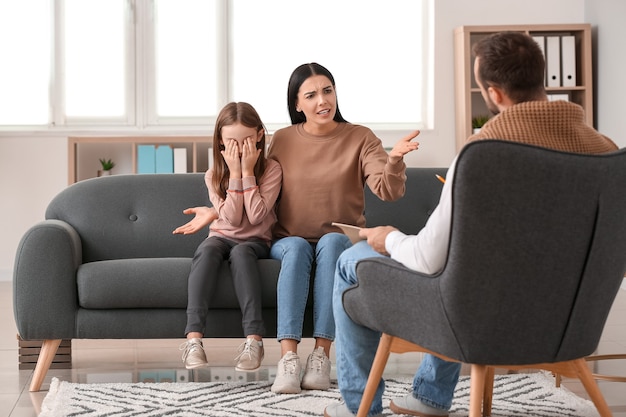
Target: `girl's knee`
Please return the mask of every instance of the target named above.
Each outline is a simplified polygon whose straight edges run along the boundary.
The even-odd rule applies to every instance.
[[[203,261],[205,262],[210,260],[215,261],[221,260],[223,257],[222,253],[212,246],[204,245],[200,245],[195,251],[193,259],[196,261]]]
[[[233,246],[230,252],[230,258],[236,258],[241,256],[244,255],[256,256],[253,248],[247,245],[243,244],[241,244]]]

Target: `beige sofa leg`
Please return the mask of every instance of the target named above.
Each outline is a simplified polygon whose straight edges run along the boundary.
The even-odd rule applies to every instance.
[[[62,339],[57,339],[55,340],[44,340],[40,352],[36,366],[33,375],[29,391],[34,392],[39,391],[46,375],[52,363]]]

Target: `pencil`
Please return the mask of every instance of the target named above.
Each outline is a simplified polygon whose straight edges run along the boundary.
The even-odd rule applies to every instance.
[[[446,180],[442,177],[439,175],[435,174],[435,175],[437,178],[438,179],[443,183],[445,184]]]

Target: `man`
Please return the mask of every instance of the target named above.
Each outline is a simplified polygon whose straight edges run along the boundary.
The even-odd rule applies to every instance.
[[[545,61],[539,47],[530,36],[516,32],[504,32],[487,36],[473,47],[475,57],[474,74],[488,108],[495,114],[483,127],[479,133],[469,137],[468,141],[491,138],[521,142],[568,152],[598,154],[614,151],[618,148],[612,141],[585,124],[582,107],[566,101],[548,102],[544,86]],[[345,402],[329,405],[323,413],[328,417],[346,417],[356,415],[380,338],[380,333],[353,322],[343,308],[342,293],[358,281],[355,272],[357,262],[362,259],[377,256],[389,256],[409,268],[425,273],[432,274],[443,270],[447,253],[451,223],[451,193],[456,159],[450,167],[439,203],[423,229],[416,235],[406,235],[390,226],[361,229],[360,235],[368,242],[359,242],[341,255],[336,268],[333,304],[336,327],[337,374],[340,391]],[[448,416],[460,370],[460,364],[447,362],[431,355],[425,355],[415,376],[410,395],[391,400],[390,407],[394,413],[425,417]],[[382,397],[384,386],[381,381],[369,412],[370,416],[382,415]]]

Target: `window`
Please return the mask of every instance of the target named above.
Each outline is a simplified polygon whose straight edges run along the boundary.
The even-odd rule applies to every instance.
[[[69,120],[76,120],[96,118],[120,121],[128,112],[126,100],[127,71],[128,65],[126,58],[126,3],[122,0],[107,1],[97,0],[65,0],[62,15],[59,20],[63,28],[60,53],[62,64],[61,68],[64,103],[64,116]]]
[[[0,67],[0,125],[46,125],[50,119],[49,87],[51,72],[51,44],[49,35],[51,31],[49,2],[38,0],[22,0],[18,1],[0,0],[0,52],[3,58]],[[34,9],[40,12],[34,13]]]
[[[154,59],[149,63],[149,67],[154,68],[153,88],[148,91],[154,91],[154,97],[149,101],[154,103],[150,117],[150,123],[158,123],[176,118],[210,117],[216,115],[223,105],[222,95],[218,93],[220,74],[219,59],[219,31],[220,27],[218,23],[219,9],[216,1],[196,0],[155,0],[153,18],[154,47],[149,50],[154,53]]]
[[[139,129],[157,129],[168,126],[197,127],[204,129],[213,122],[221,107],[229,101],[247,101],[254,105],[270,130],[289,124],[286,101],[287,82],[292,70],[302,63],[317,62],[327,67],[335,77],[342,114],[351,122],[389,129],[428,128],[432,96],[430,0],[397,0],[392,8],[385,2],[370,0],[319,0],[314,3],[285,0],[88,0],[0,0],[0,49],[10,65],[0,66],[0,124],[6,129],[17,126],[72,129],[77,126],[96,130],[105,126]]]
[[[290,74],[298,65],[309,62],[317,62],[328,68],[336,80],[338,101],[343,116],[350,122],[371,125],[407,124],[413,129],[425,119],[425,93],[422,80],[428,76],[424,38],[427,33],[428,16],[424,1],[409,0],[393,1],[393,8],[389,2],[369,0],[317,0],[313,8],[309,2],[295,2],[291,0],[276,0],[261,2],[257,0],[232,0],[231,14],[232,26],[230,33],[232,45],[231,58],[232,84],[231,97],[237,101],[248,101],[257,107],[263,120],[272,123],[290,124],[286,100],[287,85]]]

